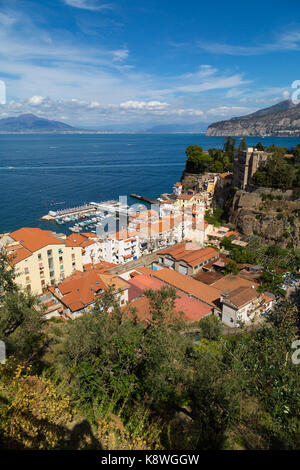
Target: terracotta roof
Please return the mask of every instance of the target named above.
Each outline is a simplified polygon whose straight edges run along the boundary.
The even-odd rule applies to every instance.
[[[214,271],[210,272],[204,271],[200,271],[200,272],[195,275],[194,274],[194,279],[208,285],[211,285],[218,280],[224,277],[223,274]]]
[[[104,261],[100,261],[99,263],[95,263],[95,264],[90,263],[83,265],[84,272],[85,271],[90,271],[92,270],[97,272],[98,273],[104,273],[109,270],[117,266],[116,264],[111,263]]]
[[[14,240],[18,241],[21,245],[32,253],[40,249],[49,245],[60,245],[65,244],[65,240],[60,239],[54,236],[54,232],[38,229],[40,228],[22,228],[18,230],[10,233],[10,235]]]
[[[215,257],[219,256],[217,251],[210,247],[204,248],[200,248],[197,244],[193,243],[186,243],[182,242],[159,252],[159,254],[165,255],[167,254],[171,256],[178,261],[184,261],[188,264],[193,267],[210,260]]]
[[[255,288],[251,287],[243,286],[238,287],[238,288],[228,292],[223,293],[223,303],[228,304],[235,307],[239,309],[240,308],[248,304],[255,299],[259,297],[259,295]]]
[[[129,288],[129,285],[127,281],[126,281],[122,278],[114,274],[108,273],[104,273],[106,274],[99,274],[99,276],[104,283],[107,287],[112,286],[113,286],[118,290],[124,290]]]
[[[183,319],[187,321],[197,321],[204,316],[212,313],[212,308],[198,299],[192,297],[176,289],[176,292],[178,297],[175,301],[175,309],[179,318],[179,313],[183,312]],[[135,290],[135,292],[138,297],[149,289],[158,290],[167,285],[166,283],[149,275],[142,274],[129,280],[128,282]],[[141,300],[140,298],[134,302],[131,302],[131,305],[137,307],[142,319],[149,318],[149,301]],[[130,296],[132,299],[133,290]]]
[[[72,233],[74,234],[69,235],[66,240],[65,242],[66,246],[71,247],[85,247],[91,245],[95,243],[95,241],[90,238],[78,233],[78,234]]]
[[[212,306],[219,306],[219,300],[221,295],[221,291],[213,286],[209,286],[203,283],[183,274],[174,271],[167,268],[156,271],[152,271],[152,276],[162,281],[175,288],[193,296],[206,303]]]
[[[88,271],[77,271],[72,275],[63,280],[57,287],[61,294],[58,294],[55,287],[49,287],[50,292],[60,301],[69,308],[72,312],[80,310],[84,308],[95,301],[98,294],[106,289],[111,285],[115,285],[116,289],[124,289],[129,287],[127,283],[122,279],[114,275],[100,274],[93,270]]]
[[[177,199],[182,200],[189,200],[195,195],[191,195],[183,194],[179,196],[178,195]]]
[[[8,247],[12,249],[6,251],[8,251],[8,255],[9,265],[14,266],[21,261],[31,256],[32,253],[20,245],[16,245],[14,250],[13,247]]]
[[[214,287],[224,292],[228,290],[234,290],[242,286],[246,287],[250,287],[254,286],[255,288],[258,287],[258,283],[248,280],[237,275],[229,274],[228,275],[218,280],[214,283],[213,282],[213,287]]]

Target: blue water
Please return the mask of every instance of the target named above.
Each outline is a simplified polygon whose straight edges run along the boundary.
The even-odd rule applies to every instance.
[[[82,204],[86,202],[116,199],[121,195],[128,195],[133,192],[153,199],[162,193],[172,191],[172,186],[180,177],[185,164],[185,148],[191,144],[202,145],[204,149],[223,146],[224,137],[207,137],[199,134],[139,135],[124,135],[0,135],[0,233],[11,231],[23,226],[32,226],[62,231],[65,227],[41,221],[40,217],[50,210],[57,210]],[[248,145],[254,145],[260,140],[266,145],[276,145],[290,147],[300,143],[300,138],[270,138],[247,138]],[[129,199],[129,203],[136,203],[136,200]]]

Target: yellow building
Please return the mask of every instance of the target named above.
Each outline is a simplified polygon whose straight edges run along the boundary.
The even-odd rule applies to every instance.
[[[22,228],[9,234],[2,245],[4,245],[9,257],[11,266],[13,266],[17,275],[15,280],[20,286],[29,290],[34,294],[40,294],[46,290],[48,286],[56,284],[66,277],[71,275],[75,270],[83,271],[82,258],[82,247],[66,246],[66,235],[58,235],[54,232],[42,230],[38,228]]]

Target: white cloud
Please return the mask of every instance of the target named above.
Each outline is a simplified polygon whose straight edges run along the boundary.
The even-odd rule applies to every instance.
[[[98,11],[106,9],[111,9],[113,8],[113,4],[102,4],[95,1],[87,0],[63,0],[65,4],[71,7],[93,11]]]
[[[126,48],[122,49],[113,51],[113,60],[117,62],[122,61],[128,58],[129,54],[129,50]]]
[[[44,98],[44,97],[36,95],[34,96],[33,96],[29,99],[29,103],[35,106],[37,106],[41,104],[43,102]]]
[[[169,106],[169,104],[165,102],[155,101],[146,102],[144,101],[128,101],[120,104],[120,108],[130,110],[149,110],[151,111],[162,110]]]
[[[198,47],[203,50],[210,53],[217,54],[245,56],[258,55],[275,52],[282,51],[296,51],[300,49],[300,31],[295,30],[290,32],[279,35],[273,42],[260,44],[251,46],[243,46],[221,43],[210,43],[202,41],[198,41]]]
[[[248,107],[228,106],[220,106],[209,109],[207,112],[208,115],[211,115],[225,117],[249,114],[255,111],[256,111],[256,109],[246,108]]]

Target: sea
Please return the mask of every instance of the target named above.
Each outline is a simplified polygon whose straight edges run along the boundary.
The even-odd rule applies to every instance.
[[[37,227],[70,233],[67,228],[54,222],[45,222],[40,219],[50,210],[54,211],[77,206],[91,201],[96,202],[111,200],[118,200],[119,196],[127,196],[129,205],[139,202],[129,196],[131,192],[153,199],[166,192],[172,192],[173,184],[180,179],[186,160],[185,150],[188,145],[197,144],[202,146],[204,150],[211,148],[223,148],[224,137],[208,137],[202,134],[76,134],[67,135],[7,134],[0,136],[0,233],[6,233],[22,227]],[[249,147],[260,141],[265,145],[273,144],[290,148],[300,143],[300,138],[255,137],[246,139]]]

